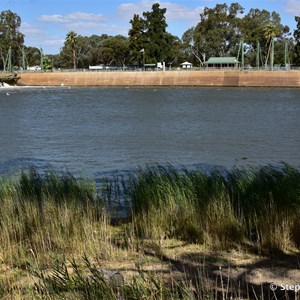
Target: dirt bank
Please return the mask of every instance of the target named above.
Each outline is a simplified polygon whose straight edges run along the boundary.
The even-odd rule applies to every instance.
[[[300,87],[300,71],[234,71],[168,71],[164,72],[160,71],[156,72],[152,71],[146,72],[114,72],[110,71],[94,72],[85,72],[56,72],[34,73],[28,73],[20,74],[19,85],[38,86],[129,86],[218,86],[265,87]]]

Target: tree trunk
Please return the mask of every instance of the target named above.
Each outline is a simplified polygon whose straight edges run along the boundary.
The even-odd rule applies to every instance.
[[[75,71],[76,69],[76,51],[74,47],[73,49],[73,67]]]

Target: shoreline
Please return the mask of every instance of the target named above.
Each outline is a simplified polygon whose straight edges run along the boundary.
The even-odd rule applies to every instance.
[[[189,86],[194,87],[292,87],[296,88],[300,87],[300,71],[257,71],[216,70],[212,71],[148,71],[144,72],[120,71],[116,72],[112,71],[104,71],[98,72],[88,71],[66,72],[25,73],[19,74],[20,78],[18,81],[18,86],[87,86],[92,87],[101,86],[105,87],[116,86],[133,86],[137,87],[150,86],[180,86],[185,87]]]
[[[21,173],[17,179],[0,180],[0,198],[2,205],[0,213],[0,228],[1,257],[0,277],[2,285],[1,296],[8,299],[41,299],[46,295],[51,299],[82,299],[140,299],[144,294],[159,296],[163,299],[177,300],[179,293],[183,299],[230,299],[226,295],[236,295],[233,299],[258,299],[256,295],[261,295],[261,299],[268,299],[272,290],[276,299],[292,299],[300,288],[299,252],[300,248],[299,219],[300,204],[297,194],[300,172],[287,165],[279,173],[275,168],[267,167],[251,172],[232,172],[228,181],[218,173],[210,176],[194,171],[180,174],[172,166],[141,169],[135,177],[125,178],[115,177],[113,182],[106,181],[99,192],[95,182],[82,177],[77,179],[69,172],[61,175],[50,171],[44,175],[34,169]],[[113,205],[122,201],[122,187],[125,189],[128,200],[132,204],[131,215],[128,219],[113,218]],[[203,296],[216,295],[214,298]]]

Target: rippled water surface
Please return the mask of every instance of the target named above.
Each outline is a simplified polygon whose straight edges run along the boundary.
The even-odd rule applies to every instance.
[[[24,168],[32,164],[40,168],[49,164],[56,169],[68,168],[72,172],[92,176],[97,173],[115,170],[128,170],[150,162],[171,163],[177,166],[183,165],[190,166],[196,164],[219,165],[228,168],[235,166],[275,164],[284,161],[297,167],[300,166],[299,154],[300,150],[300,89],[188,88],[65,88],[13,88],[0,90],[0,174],[7,174],[10,169]]]

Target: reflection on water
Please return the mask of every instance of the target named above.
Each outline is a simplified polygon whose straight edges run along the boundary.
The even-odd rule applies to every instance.
[[[0,90],[0,174],[7,174],[10,169],[26,168],[32,164],[45,169],[49,164],[56,170],[67,169],[75,173],[89,176],[117,169],[126,170],[148,163],[158,162],[163,164],[171,163],[177,166],[201,164],[211,166],[219,165],[228,168],[235,166],[274,164],[284,161],[295,166],[299,167],[300,134],[300,89],[193,88],[70,88],[20,88],[10,89],[8,96],[5,89]]]

